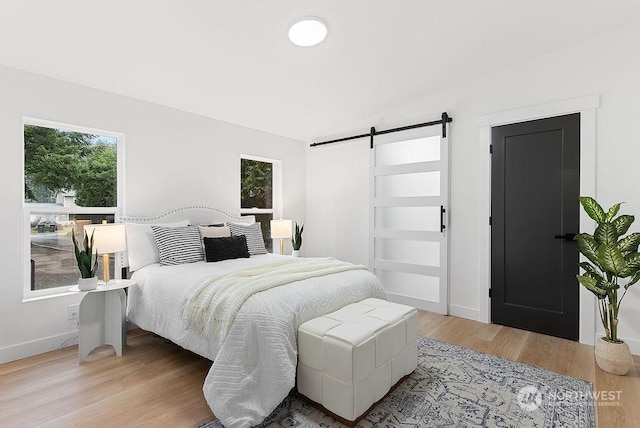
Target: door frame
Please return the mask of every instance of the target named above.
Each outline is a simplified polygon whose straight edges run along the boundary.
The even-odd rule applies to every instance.
[[[580,113],[580,194],[596,197],[596,146],[597,132],[596,127],[597,117],[596,112],[600,105],[600,94],[587,96],[484,115],[477,118],[476,123],[480,133],[480,142],[478,146],[479,172],[478,178],[479,208],[478,213],[479,234],[478,241],[479,267],[479,317],[481,322],[491,323],[489,291],[491,283],[491,231],[488,218],[491,214],[491,156],[489,152],[491,141],[491,127],[575,113]],[[579,316],[579,342],[591,345],[595,344],[596,324],[596,304],[594,296],[584,287],[580,287]],[[594,228],[587,215],[581,209],[580,218],[580,231],[589,231]]]

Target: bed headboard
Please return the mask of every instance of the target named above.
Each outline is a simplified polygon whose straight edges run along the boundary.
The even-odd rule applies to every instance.
[[[232,215],[216,208],[204,206],[189,206],[174,209],[154,216],[120,216],[115,220],[120,223],[155,224],[160,223],[173,223],[188,220],[189,224],[196,225],[200,224],[205,225],[228,222],[245,223],[252,223],[256,221],[254,215],[240,216]],[[115,266],[118,272],[129,267],[128,253],[125,251],[120,253],[116,260]],[[123,277],[129,276],[122,272]]]
[[[134,216],[122,216],[118,218],[118,223],[126,223],[126,222],[147,224],[154,223],[164,223],[175,222],[185,220],[189,220],[191,224],[209,224],[227,222],[254,223],[255,217],[251,215],[245,216],[235,216],[215,208],[204,206],[190,206],[188,207],[183,207],[171,210],[155,216],[140,217]]]

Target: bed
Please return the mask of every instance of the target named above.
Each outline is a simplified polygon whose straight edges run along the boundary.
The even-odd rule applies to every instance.
[[[172,265],[164,265],[156,261],[141,266],[139,257],[151,247],[130,241],[130,229],[134,236],[144,225],[171,224],[250,224],[255,220],[251,217],[234,217],[216,209],[204,207],[191,207],[172,211],[159,216],[142,218],[130,217],[122,218],[127,230],[128,251],[119,263],[133,271],[130,277],[136,282],[129,290],[127,313],[128,320],[143,329],[158,334],[187,349],[213,361],[203,386],[204,396],[214,413],[226,427],[242,427],[257,425],[268,416],[287,395],[294,386],[297,360],[297,328],[304,322],[369,297],[385,298],[384,290],[378,279],[363,267],[352,267],[339,272],[315,277],[306,277],[252,294],[237,310],[224,333],[204,332],[194,328],[185,314],[190,303],[210,278],[226,277],[241,272],[276,269],[279,265],[288,266],[297,263],[314,263],[313,259],[294,262],[292,257],[272,254],[255,254],[248,258],[236,258],[213,262],[198,261]],[[147,230],[146,244],[152,244]]]

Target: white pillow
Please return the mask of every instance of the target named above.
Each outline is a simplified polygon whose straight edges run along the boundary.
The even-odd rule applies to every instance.
[[[220,226],[204,226],[200,225],[198,226],[201,239],[204,239],[205,237],[214,238],[223,237],[227,237],[231,236],[231,233],[229,227],[224,225]]]
[[[150,224],[125,223],[125,228],[129,266],[130,271],[135,271],[150,264],[159,263],[160,261],[158,250]],[[189,220],[172,223],[159,223],[154,225],[168,227],[183,227],[189,225]]]

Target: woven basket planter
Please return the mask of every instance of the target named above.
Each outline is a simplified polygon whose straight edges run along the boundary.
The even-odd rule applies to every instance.
[[[604,371],[617,375],[625,375],[630,369],[633,363],[632,357],[628,346],[625,342],[617,343],[609,342],[603,337],[596,341],[595,350],[595,356],[599,367]]]

